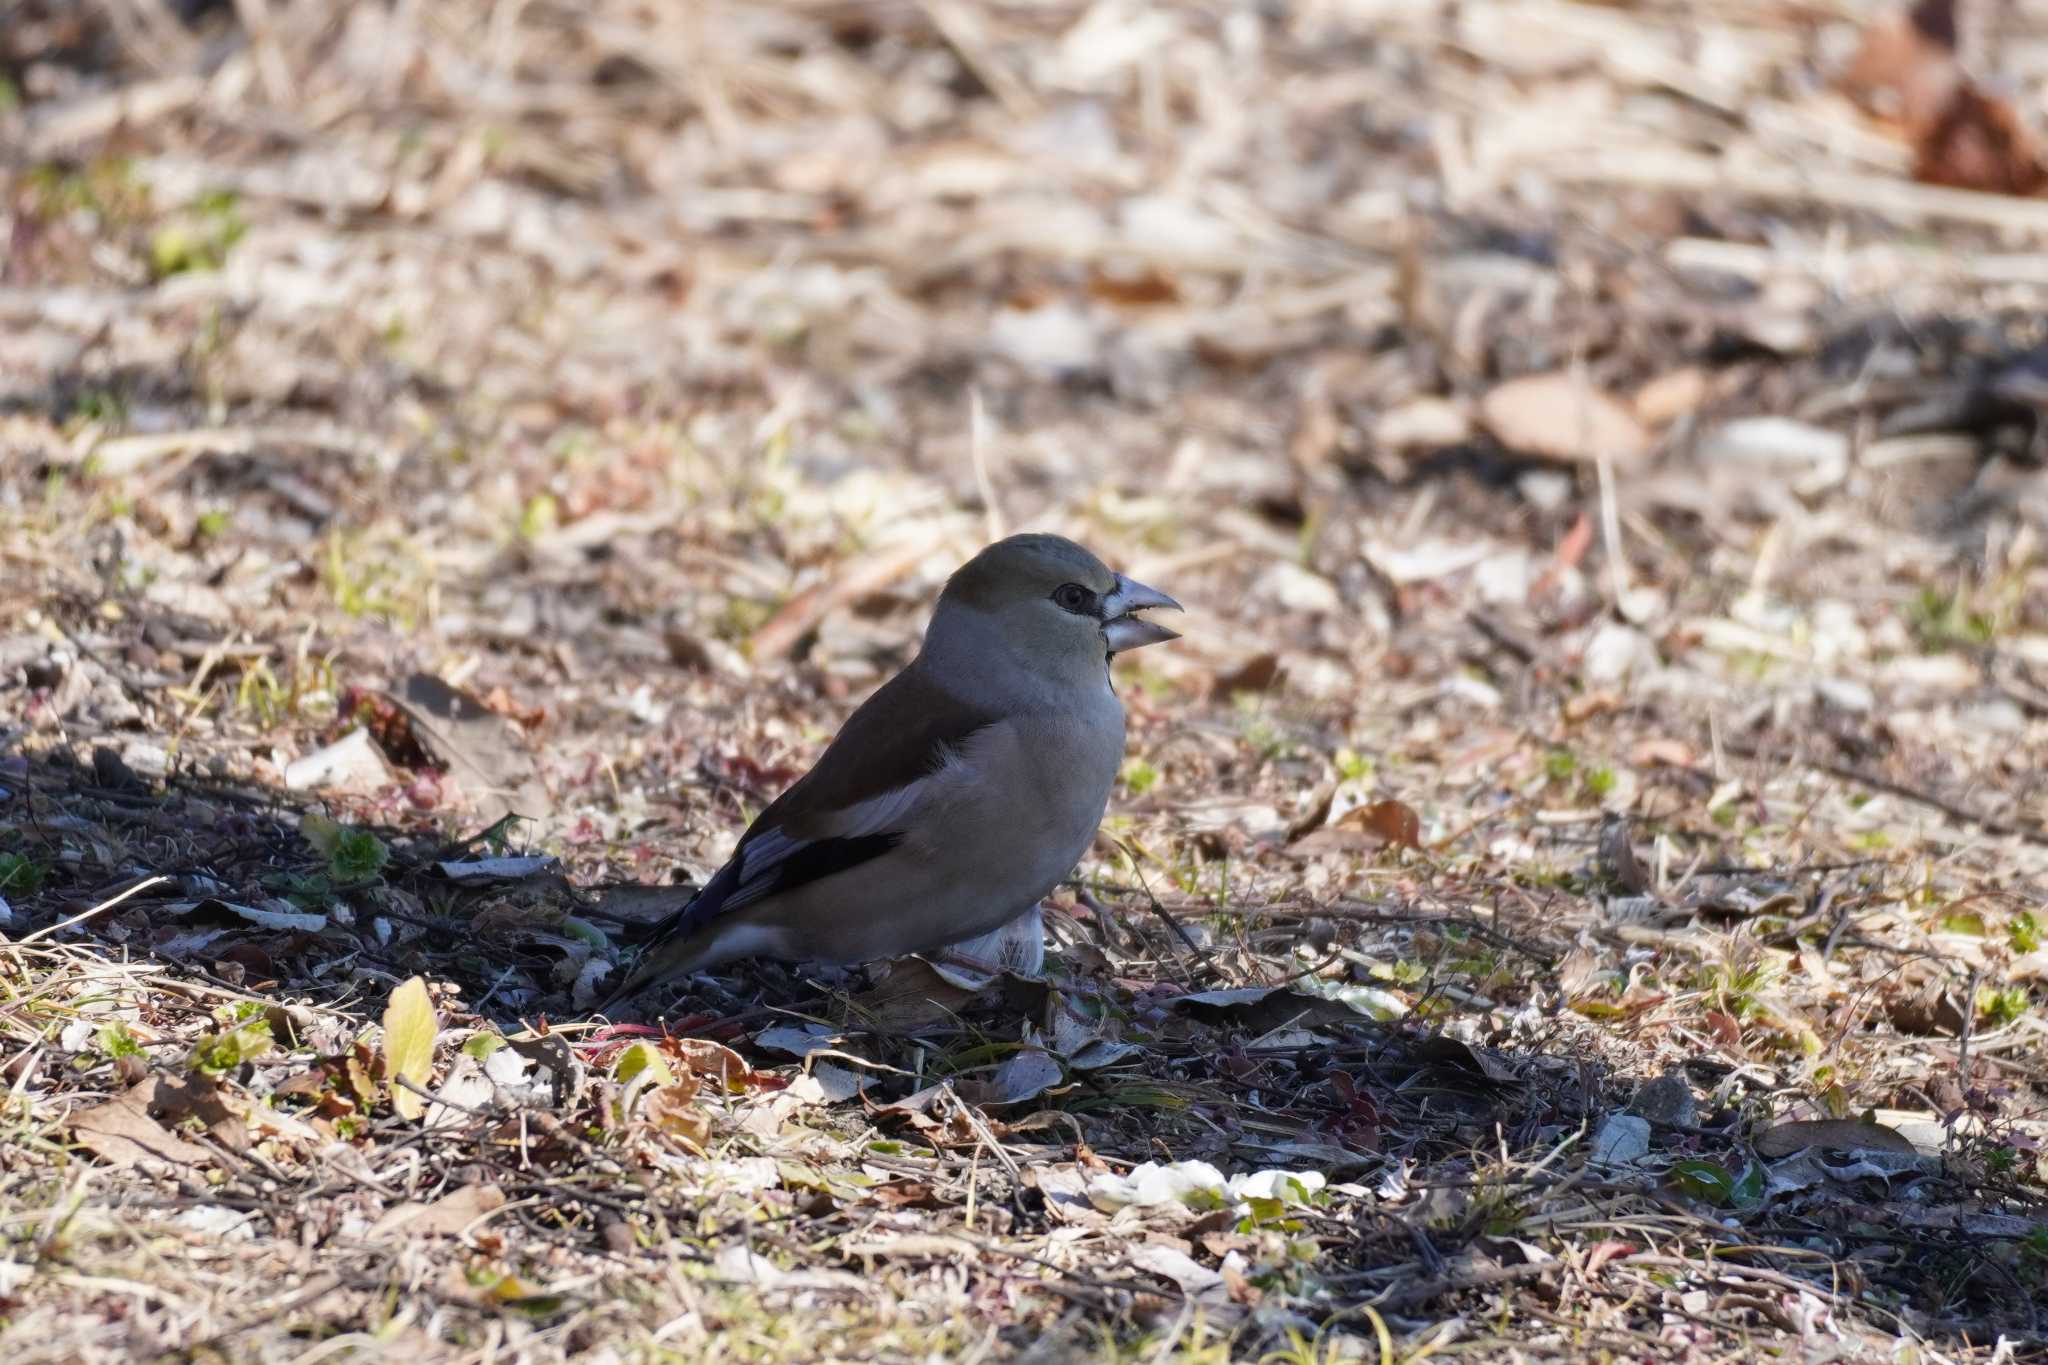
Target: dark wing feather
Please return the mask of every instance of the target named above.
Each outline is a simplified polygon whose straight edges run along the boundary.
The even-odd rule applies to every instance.
[[[815,766],[760,814],[742,837],[732,856],[688,904],[658,927],[643,960],[665,944],[696,933],[715,917],[857,866],[887,852],[902,840],[900,828],[835,832],[836,819],[848,809],[907,786],[937,770],[951,749],[999,718],[994,712],[963,700],[927,679],[915,664],[894,677],[852,714]]]

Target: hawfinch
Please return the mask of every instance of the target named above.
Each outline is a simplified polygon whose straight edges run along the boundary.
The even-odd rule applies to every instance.
[[[1012,965],[1035,971],[1042,960],[1038,902],[1073,870],[1096,833],[1123,756],[1126,721],[1108,667],[1116,654],[1179,637],[1136,613],[1151,608],[1180,609],[1172,597],[1113,572],[1082,546],[1053,535],[1023,533],[990,545],[953,573],[941,593],[918,656],[855,711],[812,769],[758,815],[722,868],[656,934],[605,1009],[660,980],[678,978],[744,957],[847,964],[944,949],[996,949]]]

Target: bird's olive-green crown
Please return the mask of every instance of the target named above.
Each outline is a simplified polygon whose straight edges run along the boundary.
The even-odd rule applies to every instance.
[[[1052,534],[1028,533],[1011,536],[988,546],[952,574],[941,598],[984,610],[1022,599],[1048,598],[1063,585],[1074,582],[1098,597],[1114,590],[1116,575],[1093,554],[1071,540]]]

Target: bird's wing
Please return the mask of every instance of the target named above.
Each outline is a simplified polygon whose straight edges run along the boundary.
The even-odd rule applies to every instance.
[[[914,666],[896,676],[856,710],[814,767],[756,818],[729,859],[686,906],[659,926],[641,961],[654,963],[663,947],[694,934],[712,920],[772,896],[855,867],[887,852],[903,839],[907,819],[923,795],[926,782],[970,736],[1001,719],[997,713],[964,700],[930,681]]]

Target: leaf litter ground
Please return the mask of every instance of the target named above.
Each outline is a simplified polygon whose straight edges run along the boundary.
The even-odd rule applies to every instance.
[[[1210,13],[1167,7],[501,7],[67,7],[30,3],[0,42],[10,86],[0,417],[0,1075],[7,1082],[0,1321],[21,1358],[819,1359],[2020,1358],[2047,1341],[2040,932],[2048,907],[2048,636],[2040,203],[1913,185],[1911,151],[1828,88],[1858,30],[1744,5]],[[994,529],[1062,528],[1192,605],[1186,640],[1121,668],[1132,745],[1102,839],[1045,916],[1057,948],[1042,979],[910,961],[846,973],[752,966],[592,1019],[618,960],[909,651],[943,573]],[[2048,45],[2026,16],[1999,16],[2007,78],[2039,87]]]

